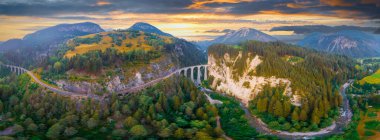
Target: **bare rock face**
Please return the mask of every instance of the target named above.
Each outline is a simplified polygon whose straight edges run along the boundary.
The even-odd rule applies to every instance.
[[[242,53],[241,51],[238,56],[233,59],[227,52],[223,58],[216,58],[212,55],[209,55],[208,60],[209,65],[208,70],[209,74],[213,79],[211,86],[218,91],[227,93],[238,98],[246,105],[248,105],[248,102],[254,98],[262,89],[265,85],[269,85],[272,87],[276,87],[281,85],[286,87],[284,95],[294,97],[292,91],[291,86],[291,82],[289,79],[272,77],[255,76],[252,72],[254,73],[256,68],[262,61],[258,55],[254,56],[252,54],[248,54],[249,57],[245,60],[248,67],[244,70],[242,74],[236,78],[236,73],[233,68],[237,61],[241,61]],[[298,99],[292,99],[294,105],[299,105]]]
[[[117,76],[113,77],[111,81],[107,82],[107,91],[118,91],[123,89],[126,88],[126,85],[121,82],[120,77],[121,76]]]
[[[60,80],[56,82],[59,87],[64,90],[67,91],[78,93],[87,94],[92,94],[98,92],[100,92],[102,90],[101,85],[97,83],[83,82],[69,82],[64,80]]]

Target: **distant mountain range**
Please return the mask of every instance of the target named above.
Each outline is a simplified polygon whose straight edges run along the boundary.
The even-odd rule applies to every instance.
[[[376,29],[375,27],[369,27],[351,26],[344,25],[340,26],[335,26],[317,25],[304,25],[302,26],[284,26],[274,27],[269,31],[291,31],[295,34],[309,34],[315,32],[329,33],[333,33],[345,30],[355,30],[373,33]]]
[[[361,31],[350,30],[338,31],[340,32],[326,34],[322,33],[314,33],[310,34],[296,44],[302,46],[312,48],[318,50],[334,53],[341,54],[354,57],[369,57],[380,56],[380,44],[379,40],[374,35],[366,33]]]
[[[159,35],[173,37],[171,34],[166,33],[155,27],[147,23],[142,22],[138,22],[136,23],[129,28],[128,30],[131,30],[142,31],[146,33],[154,33]]]
[[[237,44],[244,41],[250,40],[254,40],[264,42],[269,42],[278,40],[276,38],[262,32],[255,29],[249,28],[240,28],[240,29],[235,31],[231,31],[222,36],[218,37],[213,40],[209,41],[204,41],[198,42],[196,43],[204,49],[207,49],[207,47],[213,44],[217,44],[221,43],[226,44]]]
[[[6,50],[14,48],[23,47],[47,47],[56,45],[60,43],[62,43],[69,39],[79,36],[91,34],[105,31],[97,24],[89,22],[83,22],[85,23],[69,24],[61,24],[51,27],[37,31],[33,33],[27,35],[22,39],[11,39],[7,41],[2,43],[0,46],[0,50]]]

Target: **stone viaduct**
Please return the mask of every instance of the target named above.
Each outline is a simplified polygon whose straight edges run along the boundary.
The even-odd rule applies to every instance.
[[[191,66],[182,68],[176,71],[176,74],[179,75],[184,75],[184,76],[189,78],[194,82],[197,84],[200,84],[202,80],[201,77],[202,74],[203,76],[203,80],[207,80],[207,71],[208,65],[198,65],[194,66]],[[195,75],[195,70],[197,70],[197,77],[195,78],[194,79]],[[201,70],[202,66],[204,70],[203,73],[203,75]],[[190,71],[190,77],[188,76],[188,72],[186,71]]]
[[[11,71],[12,72],[18,74],[16,75],[20,75],[28,71],[28,70],[25,69],[21,67],[11,65],[7,65],[3,64],[0,63],[0,67],[5,67],[10,69]]]
[[[155,79],[140,85],[138,85],[134,87],[130,87],[119,91],[115,93],[119,95],[119,96],[123,96],[127,94],[134,93],[135,93],[153,85],[157,84],[157,83],[174,75],[182,75],[189,78],[196,84],[201,84],[202,78],[201,80],[201,75],[203,75],[203,79],[204,80],[206,80],[208,76],[207,75],[207,69],[208,65],[196,65],[194,66],[185,67],[174,71],[163,77]],[[100,96],[93,94],[85,94],[69,92],[54,86],[49,85],[45,83],[35,76],[32,72],[27,70],[24,68],[12,65],[8,65],[0,63],[0,67],[4,67],[9,68],[12,72],[17,74],[18,75],[25,73],[26,73],[36,82],[41,86],[42,86],[58,94],[60,94],[66,96],[76,97],[83,98],[91,98],[99,100],[100,99],[104,99],[106,95],[106,93],[104,96]],[[195,77],[195,72],[197,69],[197,77]],[[202,73],[201,67],[202,69],[203,67],[203,74]],[[190,71],[190,75],[189,76],[188,71]]]

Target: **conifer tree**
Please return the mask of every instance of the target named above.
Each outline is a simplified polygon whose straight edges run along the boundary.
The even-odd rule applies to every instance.
[[[283,101],[283,105],[284,109],[282,110],[284,110],[283,115],[283,117],[288,117],[290,115],[291,111],[291,103],[288,101]]]
[[[277,100],[275,104],[274,115],[277,116],[282,116],[283,114],[283,110],[281,102]]]
[[[299,120],[304,121],[306,121],[308,117],[307,114],[307,110],[306,112],[305,108],[302,108],[300,114]]]
[[[299,115],[298,110],[299,110],[297,106],[293,111],[292,116],[291,115],[292,120],[297,121],[299,121]]]
[[[315,108],[313,111],[311,118],[311,122],[318,125],[320,122],[320,117],[318,116],[319,112],[318,108]]]

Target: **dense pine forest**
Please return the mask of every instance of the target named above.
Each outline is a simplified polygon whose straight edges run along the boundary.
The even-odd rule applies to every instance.
[[[199,139],[210,139],[219,138],[224,133],[221,128],[216,127],[216,117],[218,114],[218,109],[214,106],[209,104],[203,93],[198,90],[190,81],[183,78],[173,78],[160,83],[137,94],[124,97],[121,99],[116,96],[113,96],[101,102],[89,99],[79,100],[74,100],[67,97],[60,96],[45,90],[38,85],[32,82],[28,76],[25,74],[18,77],[14,75],[0,78],[0,89],[1,95],[0,106],[1,122],[0,127],[3,129],[10,127],[13,129],[14,136],[18,139],[69,139],[73,138],[98,139],[120,139],[131,138],[136,139],[159,138],[157,137],[172,139],[188,139],[192,138]],[[0,139],[5,139],[10,137],[3,136]]]
[[[242,57],[236,60],[232,68],[236,72],[234,77],[239,77],[242,72],[249,66],[246,62],[248,58],[252,59],[255,55],[259,55],[262,63],[258,65],[255,71],[250,72],[251,75],[268,77],[275,76],[279,78],[287,78],[292,82],[291,87],[294,93],[301,95],[301,106],[295,106],[291,104],[288,96],[284,95],[284,87],[271,88],[270,86],[266,86],[250,103],[250,107],[254,113],[263,119],[271,128],[288,131],[314,131],[332,124],[334,117],[338,115],[338,108],[342,103],[342,98],[339,93],[340,85],[344,83],[350,77],[355,77],[355,73],[358,71],[355,67],[356,62],[345,56],[326,54],[303,48],[279,42],[266,43],[251,41],[250,41],[233,46],[220,44],[209,47],[209,54],[217,58],[223,58],[227,52],[232,59],[241,53]],[[297,57],[300,62],[290,62],[285,59],[283,59],[288,56]]]

